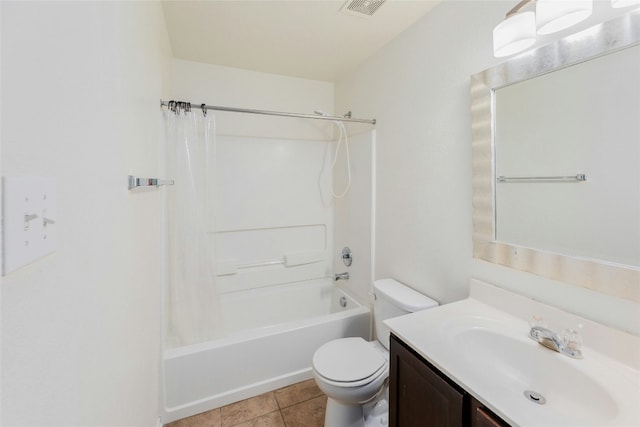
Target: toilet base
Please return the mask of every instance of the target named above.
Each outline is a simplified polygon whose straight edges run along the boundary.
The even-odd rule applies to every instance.
[[[388,402],[384,397],[378,400],[364,405],[347,405],[328,397],[326,409],[324,427],[388,427]]]
[[[324,427],[365,427],[363,412],[363,405],[346,405],[332,398],[328,398],[326,407]]]
[[[365,405],[363,409],[364,415],[364,423],[365,427],[388,427],[389,413],[389,408],[388,399],[383,398],[375,402]]]

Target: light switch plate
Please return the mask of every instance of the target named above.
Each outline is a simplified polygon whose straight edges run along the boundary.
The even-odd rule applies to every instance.
[[[2,177],[2,184],[2,228],[3,247],[2,272],[3,276],[54,251],[56,246],[56,187],[54,179],[35,177]]]

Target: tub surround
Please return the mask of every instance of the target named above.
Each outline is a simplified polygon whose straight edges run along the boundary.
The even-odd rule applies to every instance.
[[[472,279],[470,298],[431,310],[394,318],[386,321],[393,335],[406,344],[415,355],[430,364],[461,389],[461,395],[474,399],[511,425],[638,425],[640,421],[640,410],[637,406],[640,396],[640,338],[557,309],[479,281]],[[527,337],[533,315],[544,319],[549,328],[562,335],[564,328],[579,328],[583,343],[584,359],[574,359],[543,347]],[[545,395],[547,401],[543,406],[528,400],[523,395],[527,388]],[[392,367],[391,378],[392,385],[394,381]]]

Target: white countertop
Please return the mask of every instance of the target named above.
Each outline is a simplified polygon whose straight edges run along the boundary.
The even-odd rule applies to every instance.
[[[436,308],[410,314],[385,321],[393,333],[468,392],[513,426],[640,426],[640,373],[638,369],[640,350],[640,338],[618,331],[495,287],[473,280],[471,298]],[[581,323],[584,359],[574,359],[546,348],[529,338],[529,319],[532,314],[550,319],[549,328],[562,334],[563,329]],[[533,390],[543,395],[547,401],[543,406],[524,398],[524,390]]]

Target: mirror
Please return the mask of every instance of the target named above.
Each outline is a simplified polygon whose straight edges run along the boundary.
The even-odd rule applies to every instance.
[[[640,13],[630,13],[622,17],[599,25],[508,61],[498,66],[472,76],[473,231],[474,257],[634,301],[640,301],[640,128],[638,121],[640,115],[640,64],[637,60],[640,55]]]
[[[495,165],[497,180],[495,192],[496,240],[568,255],[602,260],[640,268],[640,106],[640,44],[622,50],[495,90]]]

